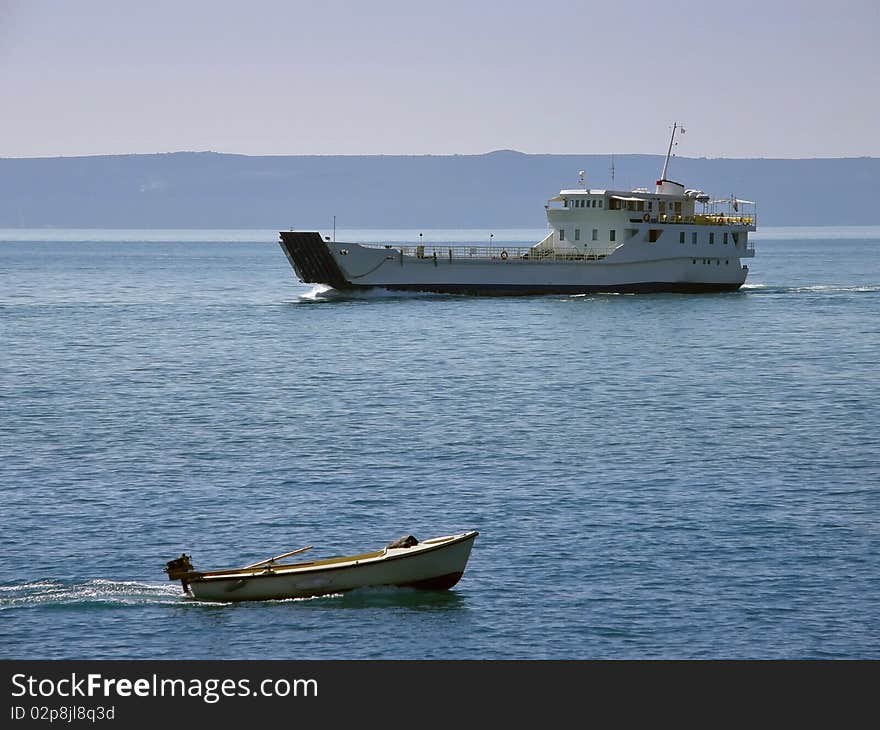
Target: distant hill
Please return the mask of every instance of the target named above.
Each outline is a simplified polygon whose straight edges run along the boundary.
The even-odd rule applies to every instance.
[[[532,155],[504,150],[481,155],[425,156],[249,156],[201,152],[61,158],[0,159],[0,227],[207,228],[330,229],[335,214],[338,228],[539,228],[545,226],[544,203],[561,188],[576,187],[578,170],[585,170],[589,187],[610,187],[610,155]],[[864,225],[876,223],[874,196],[880,185],[880,158],[808,159],[699,159],[676,157],[670,163],[669,177],[718,197],[733,195],[758,202],[759,225]],[[615,155],[615,188],[651,187],[662,167],[661,155]]]

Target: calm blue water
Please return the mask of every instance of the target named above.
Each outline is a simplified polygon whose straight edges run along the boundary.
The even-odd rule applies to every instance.
[[[880,658],[880,228],[760,230],[747,288],[737,294],[507,298],[374,295],[334,298],[297,282],[272,232],[0,231],[0,657],[14,658]],[[165,561],[186,550],[202,568],[235,566],[311,543],[315,558],[377,548],[406,533],[425,538],[472,528],[481,530],[463,580],[447,594],[387,589],[309,600],[223,606],[188,603],[162,573]],[[485,239],[484,232],[432,232],[424,241]],[[359,232],[363,240],[416,240],[418,232]],[[538,240],[543,231],[495,232],[495,242]]]

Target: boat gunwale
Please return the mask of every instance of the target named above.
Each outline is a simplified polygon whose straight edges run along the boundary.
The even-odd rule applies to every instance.
[[[229,569],[203,572],[195,571],[180,578],[190,584],[201,582],[211,582],[227,580],[247,580],[278,577],[294,574],[307,574],[356,567],[366,561],[370,564],[393,561],[440,550],[476,537],[480,532],[474,530],[441,538],[433,538],[419,543],[416,547],[429,545],[414,552],[387,555],[388,547],[381,550],[352,556],[345,556],[309,562],[283,565],[277,565],[269,569],[262,566],[258,569],[244,571],[240,569]],[[429,544],[440,539],[444,541],[437,544]],[[412,547],[403,549],[409,551]]]

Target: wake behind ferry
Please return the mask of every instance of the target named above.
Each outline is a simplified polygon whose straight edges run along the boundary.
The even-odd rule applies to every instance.
[[[673,127],[662,172],[652,191],[645,188],[619,190],[587,188],[581,171],[577,188],[563,189],[545,204],[549,232],[542,241],[528,247],[459,245],[435,246],[338,242],[313,231],[280,231],[280,244],[300,281],[324,285],[340,291],[379,288],[388,290],[490,295],[737,291],[745,282],[749,268],[740,261],[756,254],[747,234],[756,230],[756,203],[734,197],[714,199],[704,192],[666,178],[676,134],[684,131],[677,122]]]

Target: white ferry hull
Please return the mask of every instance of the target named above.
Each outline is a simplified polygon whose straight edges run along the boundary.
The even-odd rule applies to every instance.
[[[535,257],[535,250],[508,251],[499,247],[494,256],[468,257],[466,248],[435,249],[438,255],[420,256],[405,253],[401,247],[376,248],[353,243],[325,241],[317,232],[281,232],[281,246],[301,281],[328,285],[338,290],[381,288],[390,290],[492,295],[670,292],[701,292],[736,291],[745,281],[749,269],[740,263],[740,257],[753,256],[754,250],[732,245],[694,246],[672,242],[663,244],[638,241],[624,244],[604,257],[573,256],[568,259],[543,260]]]

